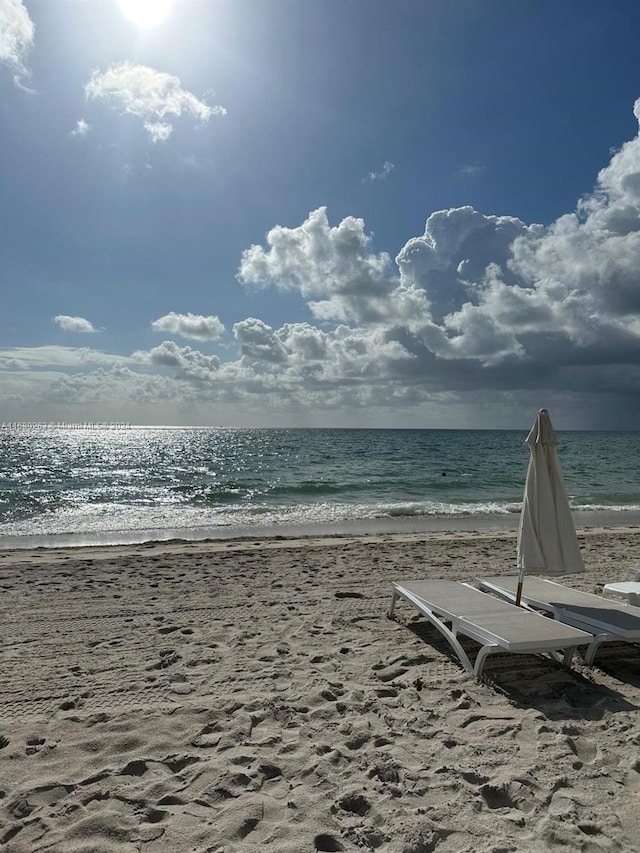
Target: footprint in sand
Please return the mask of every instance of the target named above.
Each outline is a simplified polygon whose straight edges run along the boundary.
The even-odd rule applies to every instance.
[[[328,834],[320,834],[315,836],[314,841],[314,849],[320,853],[338,853],[344,850],[343,846],[335,836]]]
[[[147,671],[152,670],[166,669],[179,661],[181,657],[175,649],[160,650],[160,660],[157,662],[146,667]]]
[[[593,762],[597,755],[597,745],[589,739],[582,737],[578,738],[568,737],[567,742],[571,750],[576,756],[581,764],[589,764]]]
[[[345,694],[344,685],[340,682],[328,682],[329,686],[321,691],[319,695],[325,700],[329,702],[335,702]]]
[[[398,783],[400,780],[400,775],[396,766],[390,763],[391,764],[378,765],[370,769],[368,773],[369,778],[376,778],[383,782],[390,783]]]
[[[534,795],[530,783],[519,778],[514,778],[510,780],[498,780],[482,785],[479,791],[489,809],[514,808],[526,813],[533,811],[535,807]]]
[[[409,667],[399,664],[392,664],[385,669],[381,669],[375,673],[377,678],[381,681],[385,683],[392,681],[395,679],[400,677],[408,672]],[[375,665],[373,669],[377,668]]]
[[[564,818],[573,817],[577,814],[576,802],[570,791],[564,788],[554,792],[548,807],[549,814],[553,816],[564,817]]]
[[[77,709],[83,707],[86,703],[86,699],[90,696],[90,692],[86,691],[79,696],[73,699],[68,699],[63,701],[59,706],[60,710],[64,711],[69,710]]]
[[[29,803],[28,798],[20,794],[19,796],[7,804],[6,809],[11,816],[17,820],[21,820],[29,816],[36,807],[34,804]]]
[[[146,815],[146,822],[151,823],[156,823],[160,822],[169,816],[169,812],[160,809],[152,808]]]
[[[18,819],[26,817],[38,807],[41,806],[53,805],[65,797],[69,793],[75,790],[76,785],[70,784],[66,785],[54,783],[47,785],[39,786],[25,793],[21,793],[7,804],[6,808],[8,812]]]
[[[27,740],[26,745],[25,751],[27,755],[31,755],[36,753],[43,749],[47,743],[45,738],[34,737]],[[49,745],[51,749],[54,746]]]
[[[283,771],[279,766],[269,763],[265,763],[260,765],[258,769],[259,773],[261,773],[264,779],[267,780],[275,779],[283,776]]]
[[[194,687],[181,678],[176,680],[172,683],[170,688],[171,692],[177,695],[187,695],[193,692]]]
[[[361,732],[352,734],[345,742],[345,746],[352,751],[357,751],[370,740],[370,734],[367,732]]]
[[[361,817],[367,814],[371,810],[371,805],[367,798],[358,793],[351,793],[345,795],[332,806],[331,811],[335,813],[340,810],[352,815],[356,815]]]

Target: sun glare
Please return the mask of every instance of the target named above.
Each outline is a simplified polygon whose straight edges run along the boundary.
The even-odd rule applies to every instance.
[[[141,28],[150,28],[158,25],[167,18],[174,4],[175,0],[117,0],[117,3],[123,15],[129,20],[137,26]]]

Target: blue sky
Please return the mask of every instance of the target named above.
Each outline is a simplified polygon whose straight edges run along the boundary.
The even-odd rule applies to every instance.
[[[321,0],[0,0],[0,200],[3,226],[0,232],[0,420],[85,421],[241,426],[528,427],[539,407],[548,407],[558,428],[636,428],[639,414],[640,294],[640,55],[637,50],[640,10],[636,3],[556,0]]]

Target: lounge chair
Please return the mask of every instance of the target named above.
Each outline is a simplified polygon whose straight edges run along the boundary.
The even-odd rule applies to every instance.
[[[401,597],[416,608],[448,641],[465,669],[480,678],[488,654],[504,652],[521,653],[548,653],[555,659],[569,666],[576,647],[590,642],[591,635],[527,610],[515,606],[460,582],[444,580],[393,583],[391,604],[388,615],[393,618],[397,598]],[[481,647],[473,665],[457,638],[460,633],[479,643]]]
[[[602,593],[604,597],[619,599],[627,603],[638,606],[640,605],[640,582],[636,581],[627,581],[625,582],[611,583],[604,586]]]
[[[640,642],[640,608],[596,595],[579,591],[535,576],[524,576],[521,601],[527,607],[550,614],[558,621],[590,633],[591,637],[584,657],[586,664],[592,664],[598,649],[603,642],[620,641],[635,643]],[[498,594],[509,601],[515,601],[518,578],[509,576],[496,576],[476,580],[476,585],[479,589]]]

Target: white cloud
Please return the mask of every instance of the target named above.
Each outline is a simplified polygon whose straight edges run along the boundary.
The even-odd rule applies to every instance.
[[[96,333],[97,331],[89,320],[79,317],[64,315],[57,315],[54,319],[54,321],[63,331],[81,334],[87,334]]]
[[[301,402],[310,391],[334,390],[344,384],[385,382],[402,372],[401,364],[413,358],[397,341],[391,340],[381,329],[367,330],[338,326],[332,333],[324,332],[306,323],[286,324],[276,331],[259,319],[251,318],[234,325],[233,331],[241,346],[242,357],[238,362],[221,366],[222,376],[243,387],[237,370],[242,370],[246,388],[259,378],[273,390],[286,388],[290,398],[296,396]]]
[[[226,330],[223,324],[216,315],[207,316],[197,315],[191,313],[181,314],[172,312],[159,318],[151,323],[152,329],[159,332],[177,334],[185,338],[203,341],[218,340]]]
[[[150,140],[154,143],[163,143],[167,141],[173,132],[173,127],[170,123],[164,122],[145,122],[143,126],[149,135]]]
[[[188,115],[200,123],[206,123],[214,116],[227,114],[222,106],[210,106],[183,88],[179,78],[143,65],[124,61],[113,65],[106,71],[94,70],[85,88],[86,98],[103,101],[117,111],[139,117],[152,142],[166,142],[173,130],[175,120]]]
[[[22,0],[0,0],[0,62],[6,64],[15,75],[16,83],[28,73],[25,63],[27,55],[33,44],[35,27]]]
[[[242,353],[250,362],[266,362],[271,364],[284,363],[288,361],[288,352],[271,327],[259,319],[249,318],[234,325],[233,330],[234,334],[240,343]]]
[[[435,213],[428,219],[424,237],[409,241],[397,258],[404,284],[423,289],[429,299],[432,324],[425,323],[422,339],[431,352],[441,358],[479,359],[485,366],[511,355],[523,361],[532,377],[537,372],[550,384],[566,382],[569,374],[576,382],[576,369],[617,364],[622,376],[626,364],[638,370],[640,337],[640,140],[638,136],[613,155],[609,165],[600,172],[594,193],[579,202],[575,212],[562,216],[548,227],[529,226],[511,217],[485,217],[470,208]],[[636,115],[640,115],[640,101],[635,104]]]
[[[282,290],[299,291],[304,298],[311,298],[310,307],[313,313],[320,318],[360,322],[382,322],[386,320],[390,294],[395,286],[389,256],[385,253],[374,254],[370,249],[371,237],[365,233],[363,220],[347,216],[336,228],[329,225],[326,208],[322,207],[310,213],[306,221],[296,228],[275,227],[266,235],[267,249],[254,245],[244,251],[237,277],[243,285],[265,287],[270,284]],[[312,297],[324,297],[318,301]]]
[[[363,181],[371,183],[384,180],[388,177],[395,168],[395,164],[386,160],[380,170],[369,172],[367,176]]]
[[[76,124],[75,128],[71,132],[71,136],[76,137],[82,138],[86,137],[92,127],[83,119],[79,119]]]
[[[149,351],[138,351],[133,354],[132,358],[142,363],[176,369],[181,375],[187,378],[202,380],[210,378],[212,374],[216,373],[220,365],[220,359],[216,356],[207,356],[188,347],[180,348],[172,341],[166,341]]]
[[[313,211],[302,225],[292,229],[277,226],[267,234],[267,249],[255,245],[244,253],[238,277],[244,285],[272,286],[300,292],[318,319],[351,321],[366,329],[380,326],[419,354],[445,360],[473,359],[487,366],[511,356],[524,356],[524,348],[508,324],[501,325],[494,317],[496,290],[489,305],[489,272],[505,274],[514,239],[522,235],[540,235],[543,230],[510,217],[486,217],[469,207],[433,213],[427,221],[424,236],[410,239],[396,259],[400,275],[394,272],[387,254],[374,254],[362,221],[349,217],[334,228],[329,225],[325,208]],[[252,320],[252,331],[260,321]],[[478,309],[485,299],[488,307]],[[235,327],[244,331],[241,323]]]

